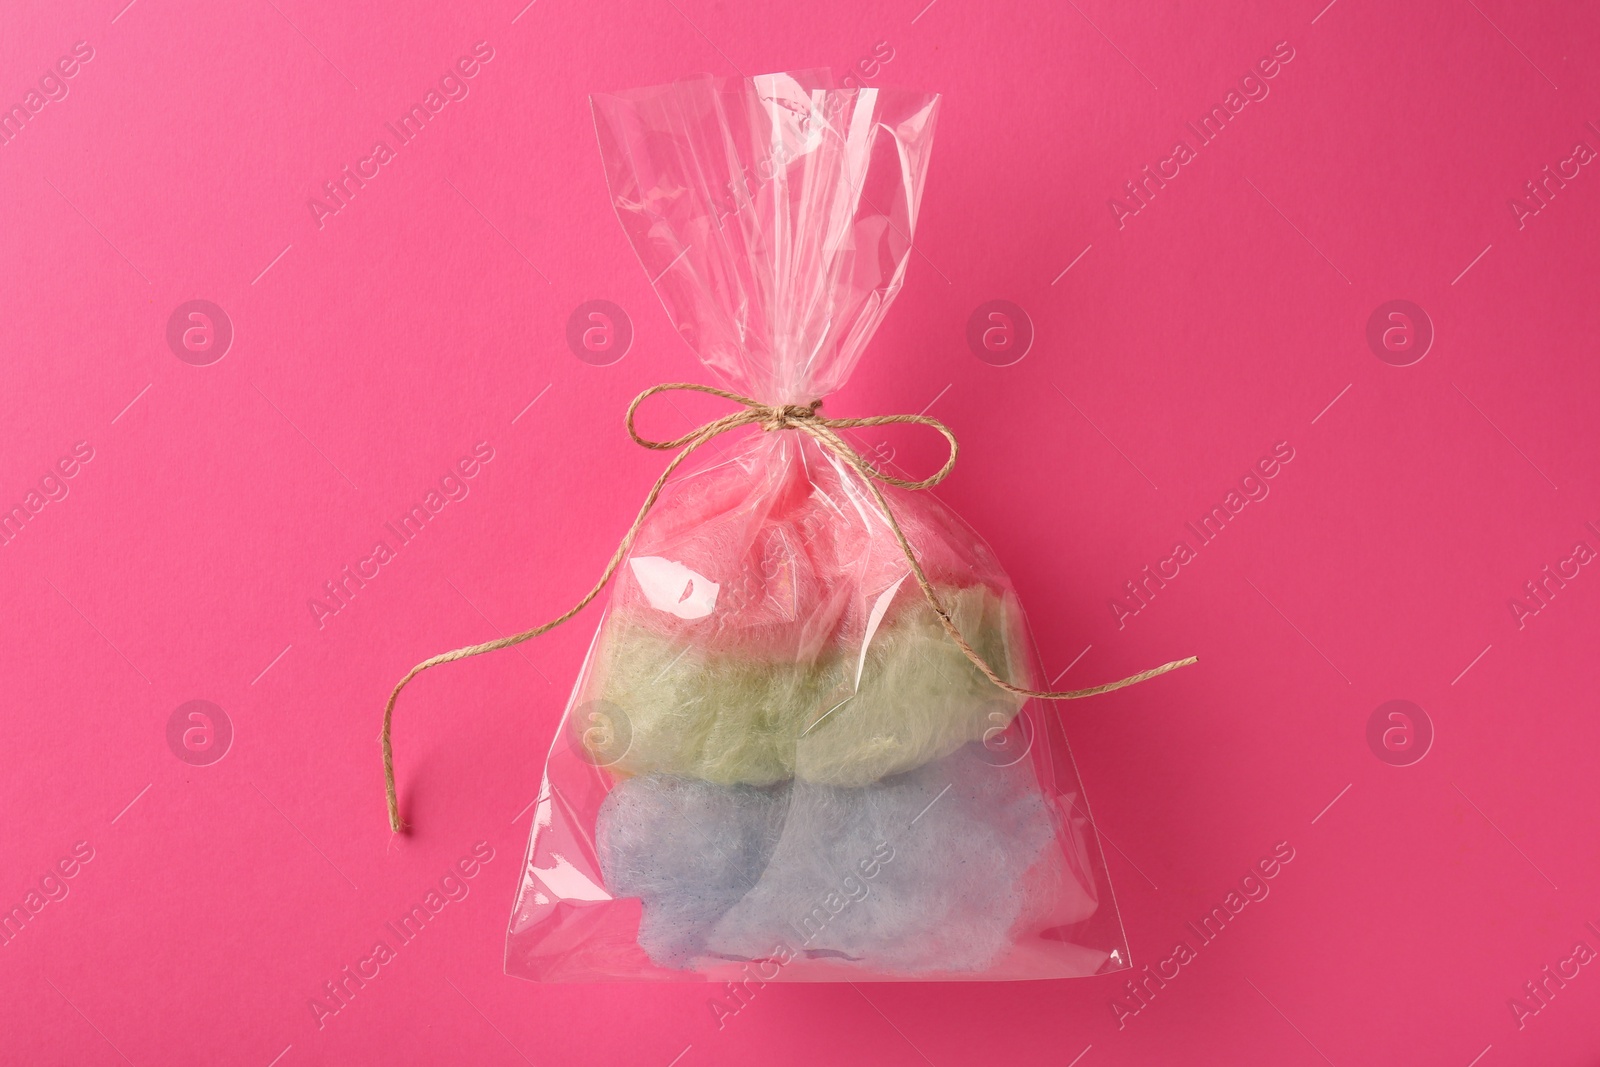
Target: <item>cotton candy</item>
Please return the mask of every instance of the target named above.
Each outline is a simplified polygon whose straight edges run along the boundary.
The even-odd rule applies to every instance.
[[[692,967],[697,957],[727,960],[768,959],[780,944],[797,959],[823,959],[865,971],[906,975],[982,971],[1002,956],[1013,943],[1013,927],[1037,913],[1064,876],[1052,816],[1028,763],[996,767],[977,744],[938,761],[859,789],[800,783],[768,789],[716,786],[665,774],[622,781],[600,809],[600,860],[608,886],[644,902],[639,942],[658,965]]]
[[[648,517],[632,549],[629,567],[619,574],[613,596],[611,625],[636,625],[673,640],[717,652],[736,652],[757,658],[809,658],[828,645],[857,645],[869,627],[876,597],[908,575],[907,563],[875,500],[853,471],[841,470],[841,461],[809,438],[783,434],[760,434],[734,442],[720,461],[671,485]],[[962,588],[999,570],[986,544],[934,497],[883,486],[898,522],[932,583],[942,588]],[[634,564],[647,559],[673,567],[674,580],[669,581]],[[685,594],[690,602],[706,596],[710,611],[682,611]]]
[[[970,746],[948,758],[860,790],[797,784],[779,842],[755,887],[719,921],[706,942],[709,953],[730,958],[760,958],[770,953],[776,941],[785,941],[807,958],[833,958],[879,972],[980,971],[994,963],[1010,945],[1010,930],[1031,904],[1022,878],[1053,842],[1052,820],[1027,764],[998,768],[981,758],[982,746]]]
[[[715,920],[755,885],[780,834],[787,801],[786,790],[717,786],[703,781],[670,776],[653,776],[625,783],[608,795],[601,807],[596,826],[596,844],[608,884],[619,894],[641,897],[648,903],[638,942],[653,959],[665,966],[684,967],[702,950],[704,937]]]
[[[893,608],[861,647],[832,647],[813,658],[762,659],[675,643],[640,627],[613,629],[603,645],[593,696],[620,712],[631,735],[630,746],[612,769],[627,774],[662,772],[726,783],[770,784],[793,777],[824,784],[857,786],[922,765],[1008,724],[1020,703],[984,677],[947,634],[915,585],[909,587],[889,591],[884,604]],[[1004,676],[1014,676],[1018,625],[1012,607],[980,585],[940,594],[954,622],[974,648]]]

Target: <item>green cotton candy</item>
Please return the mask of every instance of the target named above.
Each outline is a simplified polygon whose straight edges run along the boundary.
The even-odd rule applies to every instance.
[[[621,758],[606,761],[613,771],[626,775],[665,773],[720,783],[765,785],[793,778],[827,785],[862,786],[942,757],[1009,724],[1022,702],[994,686],[961,652],[927,604],[919,599],[876,629],[862,658],[859,648],[831,646],[819,655],[779,661],[722,651],[709,651],[621,622],[604,637],[590,698],[603,701],[628,724],[629,744]],[[953,621],[980,656],[1007,680],[1015,677],[1020,626],[1012,607],[982,586],[939,594]]]

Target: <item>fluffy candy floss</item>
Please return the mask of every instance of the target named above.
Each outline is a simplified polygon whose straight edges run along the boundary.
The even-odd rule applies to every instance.
[[[690,497],[712,512],[684,522],[681,499],[646,548],[638,549],[620,601],[602,630],[585,699],[599,702],[630,731],[625,754],[605,761],[619,774],[665,772],[725,783],[769,784],[793,777],[833,785],[860,785],[922,765],[1009,723],[1021,703],[989,682],[952,640],[906,569],[903,556],[869,549],[872,512],[839,509],[828,488],[844,499],[860,488],[811,482],[787,499]],[[1009,591],[982,584],[941,584],[936,591],[960,633],[1003,678],[1024,677],[1020,611]],[[934,508],[907,506],[908,524],[948,561],[950,537]],[[727,593],[726,577],[746,576]],[[752,503],[769,505],[752,516]]]
[[[640,626],[676,642],[760,660],[810,658],[831,647],[858,646],[871,623],[878,596],[908,574],[907,563],[873,497],[853,470],[804,434],[756,432],[732,445],[721,461],[671,483],[647,517],[614,586],[607,626]],[[934,586],[956,588],[982,584],[997,590],[1009,587],[987,546],[933,496],[884,487],[896,517]]]
[[[640,944],[653,959],[669,967],[687,967],[701,951],[709,925],[755,886],[781,828],[785,809],[777,792],[744,786],[722,787],[698,780],[656,775],[612,791],[602,805],[596,828],[596,843],[610,886],[647,901],[648,917],[640,932]]]
[[[723,787],[660,774],[620,783],[600,809],[598,842],[601,866],[611,889],[643,899],[639,941],[657,964],[691,968],[698,953],[715,960],[768,960],[781,945],[794,958],[893,975],[982,971],[1011,949],[1017,925],[1040,917],[1061,894],[1065,874],[1051,813],[1027,763],[997,767],[977,744],[915,770],[857,790],[797,782],[776,788]],[[1095,906],[1080,888],[1080,919]]]
[[[992,685],[955,645],[917,589],[897,591],[903,608],[869,636],[863,649],[831,648],[809,661],[761,661],[735,654],[679,645],[639,628],[607,634],[596,673],[598,696],[631,733],[627,750],[610,768],[626,775],[659,771],[727,783],[769,784],[792,777],[833,785],[863,785],[936,759],[1009,723],[1020,703]],[[980,587],[941,594],[950,616],[980,655],[1008,675],[1016,629],[1008,604]]]

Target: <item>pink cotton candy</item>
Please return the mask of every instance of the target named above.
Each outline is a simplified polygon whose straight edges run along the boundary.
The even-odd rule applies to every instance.
[[[611,610],[660,634],[690,641],[708,652],[738,652],[755,658],[812,654],[827,644],[859,648],[879,599],[911,571],[875,500],[856,476],[814,441],[793,433],[757,435],[739,444],[730,456],[685,479],[666,493],[646,521],[631,555],[678,565],[666,580],[710,583],[716,587],[716,611],[696,617],[682,609],[684,588],[674,584],[653,603],[644,583],[654,578],[634,567],[620,575]],[[929,578],[937,585],[966,586],[977,580],[999,593],[1008,586],[985,546],[933,496],[885,487],[894,514]]]

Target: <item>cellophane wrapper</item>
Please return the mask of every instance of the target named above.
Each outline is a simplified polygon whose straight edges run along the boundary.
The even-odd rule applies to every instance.
[[[668,979],[733,983],[731,997],[773,981],[1029,979],[1088,975],[1127,967],[1127,954],[1096,831],[1053,708],[1016,699],[987,680],[943,631],[862,476],[804,432],[750,430],[717,438],[696,470],[675,478],[649,515],[622,568],[547,759],[506,948],[508,973],[544,981]],[[725,80],[708,77],[592,99],[602,158],[617,215],[680,334],[724,387],[769,404],[805,404],[842,386],[901,286],[908,265],[940,98],[929,93],[836,87],[824,71]],[[1014,588],[984,542],[929,493],[886,488],[893,509],[941,600],[970,645],[1007,681],[1037,689],[1036,658]]]

